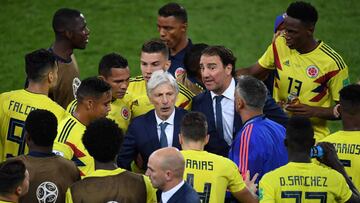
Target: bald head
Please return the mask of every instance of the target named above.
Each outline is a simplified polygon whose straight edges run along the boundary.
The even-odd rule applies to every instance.
[[[146,173],[150,178],[153,187],[157,188],[163,191],[163,192],[167,191],[171,189],[182,181],[185,166],[185,162],[183,157],[179,150],[175,148],[171,147],[162,148],[152,153],[150,157],[149,156],[148,167]]]
[[[185,163],[183,155],[181,154],[177,148],[171,147],[165,147],[167,148],[162,148],[154,152],[150,157],[152,156],[159,161],[159,165],[162,170],[169,170],[173,171],[175,177],[180,178],[182,179],[185,166]]]

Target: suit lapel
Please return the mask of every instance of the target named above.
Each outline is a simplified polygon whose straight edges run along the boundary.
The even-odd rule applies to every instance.
[[[154,151],[160,148],[160,143],[157,132],[157,124],[154,110],[151,110],[151,113],[148,115],[146,124],[146,133],[149,138],[150,143],[148,144],[151,144],[153,149],[155,149],[152,151]]]
[[[181,145],[180,147],[179,138],[180,126],[182,115],[181,117],[182,113],[179,109],[175,108],[174,125],[173,137],[173,141],[172,146],[177,148],[180,149]]]

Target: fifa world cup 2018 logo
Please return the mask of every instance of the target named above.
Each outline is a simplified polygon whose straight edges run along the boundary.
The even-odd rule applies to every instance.
[[[45,182],[41,183],[38,187],[36,191],[36,196],[38,200],[39,203],[55,203],[57,199],[58,195],[58,189],[56,185],[54,183],[45,181],[47,182]]]

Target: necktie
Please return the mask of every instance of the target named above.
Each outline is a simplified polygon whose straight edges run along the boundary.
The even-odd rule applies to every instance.
[[[161,132],[160,133],[160,144],[161,148],[168,147],[167,137],[165,132],[165,128],[166,128],[168,124],[169,123],[163,122],[159,124]]]
[[[228,136],[224,135],[223,128],[222,110],[221,101],[222,100],[224,96],[222,95],[218,96],[215,96],[215,100],[216,104],[215,106],[216,114],[216,122],[217,132],[219,133],[220,137],[224,137],[224,140],[228,143],[226,144],[231,145],[232,141]]]

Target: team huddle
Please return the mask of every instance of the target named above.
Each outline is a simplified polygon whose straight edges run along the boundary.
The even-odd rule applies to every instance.
[[[276,17],[273,39],[266,51],[255,64],[247,68],[236,68],[236,58],[231,50],[221,45],[194,44],[187,35],[188,18],[185,8],[177,3],[168,3],[158,10],[157,26],[160,38],[144,42],[139,53],[141,75],[131,78],[128,60],[118,53],[105,54],[98,63],[98,75],[79,80],[79,70],[73,50],[86,48],[90,35],[85,16],[77,9],[61,8],[55,12],[52,23],[56,39],[50,48],[36,50],[25,55],[25,88],[0,94],[0,202],[49,203],[54,202],[81,202],[92,203],[114,202],[155,203],[286,202],[360,202],[360,89],[360,84],[350,84],[348,68],[341,56],[324,42],[313,36],[318,16],[317,10],[309,3],[300,1],[291,3],[284,13]],[[343,129],[330,135],[326,120],[341,120]]]

